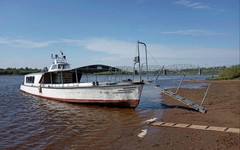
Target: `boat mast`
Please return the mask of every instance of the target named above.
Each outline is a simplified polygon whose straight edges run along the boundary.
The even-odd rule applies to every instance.
[[[146,63],[145,61],[146,66],[146,70],[147,80],[149,79],[148,70],[148,66],[147,51],[147,47],[145,43],[143,42],[137,41],[137,44],[138,56],[134,58],[134,63],[135,61],[134,66],[134,74],[135,72],[135,66],[138,62],[139,66],[139,75],[140,81],[142,81],[141,72],[142,72],[141,68],[140,55],[139,44],[140,44],[144,45],[145,49],[145,55]]]

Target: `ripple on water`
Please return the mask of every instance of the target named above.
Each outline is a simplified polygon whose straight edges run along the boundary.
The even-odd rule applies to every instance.
[[[71,149],[85,149],[83,148],[95,149],[100,147],[104,149],[111,149],[112,147],[119,148],[126,143],[132,140],[138,140],[137,136],[142,129],[147,127],[139,122],[156,117],[160,118],[162,113],[161,96],[159,91],[145,86],[144,89],[139,106],[135,109],[116,108],[95,106],[91,105],[83,105],[60,102],[42,99],[22,93],[19,89],[20,85],[23,80],[23,76],[0,76],[0,137],[1,141],[0,145],[0,149],[7,149],[11,148],[16,149],[62,149],[66,148]],[[168,86],[172,86],[173,81],[171,81]],[[164,81],[165,86],[169,83],[165,82]],[[181,80],[181,77],[176,78]]]

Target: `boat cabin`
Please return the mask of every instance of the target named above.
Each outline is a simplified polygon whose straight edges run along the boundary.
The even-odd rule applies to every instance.
[[[121,71],[120,69],[113,67],[99,64],[86,66],[72,69],[70,68],[70,64],[68,64],[65,55],[64,57],[62,52],[62,57],[57,56],[56,54],[54,58],[52,55],[53,62],[48,71],[48,72],[39,73],[35,73],[26,75],[24,81],[24,85],[33,86],[39,86],[46,85],[50,87],[51,85],[68,84],[80,83],[83,74],[89,74],[103,72],[114,71],[112,72]]]
[[[61,51],[62,55],[62,57],[60,57],[57,55],[56,54],[54,58],[52,54],[53,63],[50,67],[48,71],[48,72],[57,71],[62,71],[70,69],[70,64],[67,63],[66,56],[65,57]]]
[[[33,85],[38,86],[39,86],[40,82],[39,82],[42,77],[42,75],[45,73],[33,73],[31,74],[25,75],[24,80],[24,85],[33,86]]]
[[[110,66],[97,64],[98,65],[91,65],[77,68],[73,69],[62,70],[39,73],[35,73],[26,75],[25,74],[24,85],[37,86],[38,86],[41,84],[63,84],[76,83],[80,83],[81,79],[83,74],[87,74],[103,72],[111,71],[115,72],[116,71],[120,71],[120,69],[113,67]]]

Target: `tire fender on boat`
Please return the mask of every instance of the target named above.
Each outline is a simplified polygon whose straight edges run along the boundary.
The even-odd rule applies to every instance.
[[[38,87],[39,93],[42,93],[42,87],[40,86]]]

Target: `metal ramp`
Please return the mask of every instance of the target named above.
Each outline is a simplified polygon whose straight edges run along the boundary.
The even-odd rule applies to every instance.
[[[186,99],[183,97],[169,90],[161,88],[160,86],[154,83],[147,81],[144,83],[147,84],[156,88],[157,88],[161,89],[162,93],[163,93],[181,102],[186,105],[187,105],[192,108],[202,113],[206,113],[207,111],[206,109],[199,105],[194,103],[195,102],[189,101],[191,100]]]
[[[181,95],[178,95],[173,92],[169,90],[162,90],[163,93],[183,103],[196,110],[201,112],[202,113],[206,113],[207,111],[206,109],[199,105],[194,103],[195,102],[189,101],[191,100],[185,99],[186,98],[179,96]]]

